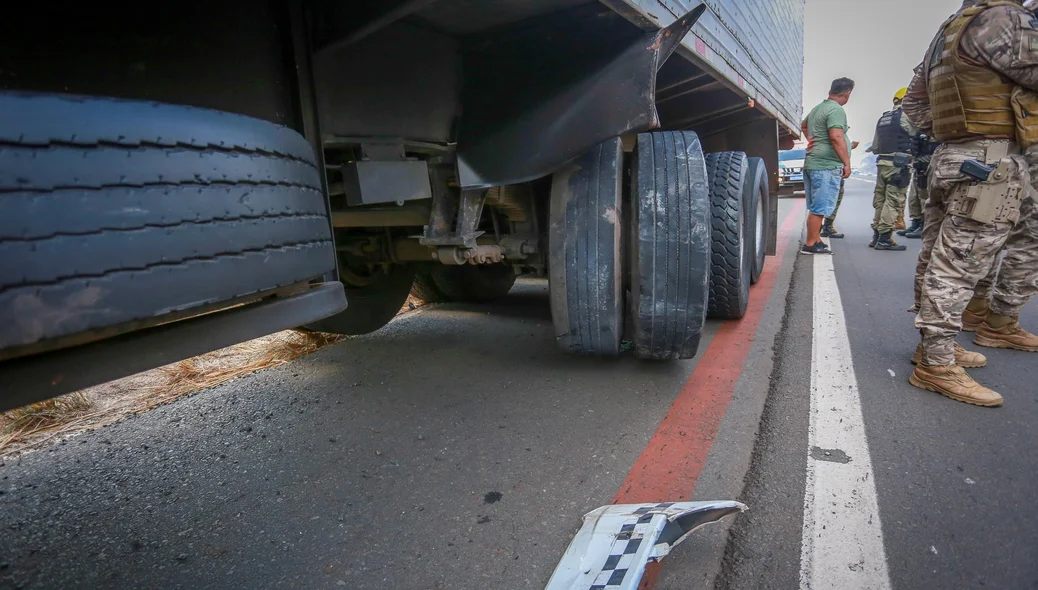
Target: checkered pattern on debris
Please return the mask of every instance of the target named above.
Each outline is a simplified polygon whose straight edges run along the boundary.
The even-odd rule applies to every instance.
[[[669,508],[674,503],[663,503],[653,506],[643,506],[632,513],[630,522],[624,523],[614,541],[604,566],[595,581],[590,587],[590,590],[604,590],[620,587],[634,560],[634,555],[639,549],[647,534],[650,530],[650,524],[654,515]]]

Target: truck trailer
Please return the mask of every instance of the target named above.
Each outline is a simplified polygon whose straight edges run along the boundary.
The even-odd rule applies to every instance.
[[[0,410],[17,407],[288,328],[365,335],[389,323],[412,291],[431,302],[485,302],[506,295],[519,275],[547,276],[556,341],[567,353],[617,356],[626,340],[640,358],[666,360],[695,356],[705,317],[738,318],[745,312],[750,287],[775,249],[779,151],[800,135],[804,0],[424,0],[189,0],[175,3],[101,6],[67,2],[26,5],[0,28]]]

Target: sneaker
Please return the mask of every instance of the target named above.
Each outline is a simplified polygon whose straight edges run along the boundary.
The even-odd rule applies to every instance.
[[[824,254],[832,254],[832,252],[824,242],[820,241],[811,246],[806,245],[802,246],[800,253],[809,255]]]

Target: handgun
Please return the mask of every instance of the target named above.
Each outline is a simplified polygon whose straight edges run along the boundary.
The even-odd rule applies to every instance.
[[[988,181],[995,168],[986,165],[974,159],[964,161],[960,167],[960,172],[977,180],[977,181],[984,182]]]

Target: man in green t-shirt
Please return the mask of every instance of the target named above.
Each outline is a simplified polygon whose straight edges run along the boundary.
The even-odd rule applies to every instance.
[[[808,141],[804,170],[806,202],[809,213],[807,223],[807,237],[800,253],[809,254],[832,254],[820,236],[824,219],[832,214],[836,206],[842,180],[848,178],[851,172],[850,151],[846,135],[848,127],[846,114],[843,107],[848,102],[854,87],[854,82],[846,77],[832,81],[829,97],[810,112],[802,124],[802,130]]]

